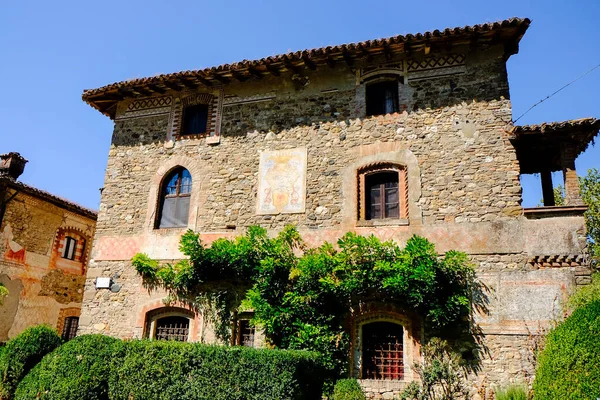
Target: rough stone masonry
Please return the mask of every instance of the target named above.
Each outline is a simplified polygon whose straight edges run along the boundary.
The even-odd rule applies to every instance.
[[[489,313],[475,317],[485,335],[486,351],[480,372],[472,378],[473,386],[483,393],[491,386],[531,380],[534,370],[530,341],[562,313],[561,303],[578,282],[585,283],[589,273],[583,259],[585,234],[581,208],[556,207],[545,214],[532,214],[521,207],[520,162],[516,149],[506,65],[530,22],[523,19],[293,53],[260,60],[123,82],[84,92],[83,99],[115,121],[80,323],[79,333],[100,333],[125,338],[151,337],[166,293],[146,290],[129,261],[139,251],[164,261],[182,258],[177,246],[180,235],[188,229],[199,232],[204,242],[240,235],[251,225],[261,225],[274,234],[288,224],[295,224],[310,246],[335,241],[348,230],[404,243],[413,233],[429,238],[441,253],[454,248],[468,253],[477,267],[479,277],[490,289]],[[261,152],[306,148],[306,164],[288,172],[305,178],[304,196],[289,192],[304,204],[304,213],[257,213],[258,188],[265,178],[259,162]],[[366,219],[364,212],[366,176],[386,168],[401,171],[407,179],[398,183],[405,196],[399,203],[406,210],[403,218]],[[157,228],[167,177],[180,166],[189,171],[192,180],[187,224],[178,228]],[[403,380],[361,380],[371,398],[392,398],[415,375],[411,364],[419,359],[419,346],[428,333],[421,331],[410,345],[415,353],[405,352]],[[380,82],[394,82],[395,107],[391,113],[367,115],[374,97],[371,87]],[[208,115],[204,134],[191,134],[185,131],[187,109],[197,104],[206,105]],[[209,323],[197,314],[190,318],[189,340],[216,342]],[[361,326],[357,326],[352,375],[361,378]],[[95,289],[98,277],[111,277],[112,289]],[[167,310],[171,315],[184,306],[175,304]],[[548,257],[564,261],[546,263]]]

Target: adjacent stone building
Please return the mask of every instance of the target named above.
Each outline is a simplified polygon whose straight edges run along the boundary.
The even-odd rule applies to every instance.
[[[76,334],[81,308],[86,271],[96,222],[96,212],[46,192],[17,181],[18,177],[22,174],[27,160],[17,153],[0,154],[0,282],[10,291],[0,307],[0,342],[6,341],[31,326],[39,324],[50,324],[67,340]]]
[[[527,379],[533,374],[530,338],[562,314],[561,302],[574,287],[590,280],[585,257],[584,207],[579,196],[574,160],[598,132],[600,121],[592,119],[528,126],[513,126],[506,60],[518,52],[518,44],[531,22],[526,18],[297,52],[210,68],[131,80],[84,92],[83,100],[115,121],[79,331],[128,338],[148,337],[213,342],[215,338],[203,317],[175,304],[163,305],[164,292],[148,292],[129,261],[138,251],[165,261],[181,258],[177,240],[187,228],[199,232],[204,242],[240,235],[251,225],[260,225],[275,233],[291,222],[311,246],[335,241],[348,230],[404,243],[413,233],[429,238],[441,253],[451,249],[466,251],[477,265],[479,277],[490,287],[489,313],[478,317],[488,351],[474,383],[477,387]],[[421,341],[428,335],[413,318],[372,305],[353,321],[353,373],[373,396],[389,398],[415,376],[411,366],[418,358]],[[367,347],[377,346],[378,330],[395,337],[403,352],[400,373],[377,380],[365,373]],[[541,173],[547,207],[523,209],[520,174]],[[564,171],[567,206],[551,206],[551,171]],[[241,319],[237,324],[236,343],[260,345],[262,339]],[[107,289],[97,289],[99,280],[104,282]]]

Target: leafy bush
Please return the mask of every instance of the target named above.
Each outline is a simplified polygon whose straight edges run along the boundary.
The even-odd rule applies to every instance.
[[[574,310],[583,306],[590,303],[590,302],[600,300],[600,272],[595,272],[592,276],[592,280],[591,284],[581,287],[569,298],[568,303],[569,308]]]
[[[298,232],[293,226],[288,226],[273,238],[269,237],[265,228],[251,226],[246,234],[232,240],[219,238],[206,248],[196,233],[189,231],[182,236],[179,249],[188,257],[174,265],[161,265],[142,253],[134,257],[131,262],[147,284],[162,287],[168,291],[170,297],[192,305],[207,315],[216,315],[213,320],[218,336],[227,343],[230,330],[232,314],[241,303],[247,303],[255,312],[253,322],[262,327],[270,344],[283,349],[320,351],[328,369],[343,377],[349,360],[350,335],[344,327],[347,316],[367,302],[386,302],[416,312],[422,317],[430,332],[448,338],[461,329],[467,328],[476,292],[479,287],[473,267],[464,253],[449,251],[440,258],[433,244],[423,237],[411,236],[404,249],[392,241],[382,241],[373,235],[366,237],[349,232],[337,241],[337,248],[328,243],[314,249],[306,249]]]
[[[522,385],[511,385],[506,388],[498,389],[495,393],[495,400],[528,400],[528,391],[526,386]]]
[[[401,394],[400,398],[404,400],[447,400],[466,399],[470,398],[468,388],[464,378],[464,372],[461,366],[460,356],[450,349],[447,342],[438,338],[432,338],[423,348],[423,363],[414,365],[415,370],[420,377],[420,381],[413,381],[409,385]]]
[[[332,400],[366,400],[366,397],[356,379],[341,379],[336,382],[333,393]]]
[[[600,335],[600,300],[596,300],[574,311],[572,315],[559,325],[548,335],[545,347],[540,356],[533,388],[536,400],[544,400],[595,399],[600,397],[600,348],[597,342]]]
[[[320,399],[324,374],[316,353],[235,347],[212,346],[195,343],[185,343],[158,341],[131,341],[125,343],[112,365],[109,386],[110,400],[190,399],[235,400],[256,399],[254,400]]]
[[[29,400],[33,399],[52,400],[108,400],[108,384],[110,364],[122,342],[117,339],[101,335],[84,335],[75,338],[64,344],[48,355],[22,380],[17,389],[15,395],[15,400]]]
[[[21,380],[45,355],[53,350],[61,344],[62,340],[55,330],[48,326],[42,325],[33,327],[27,329],[7,343],[0,351],[0,399],[12,399],[16,388]]]

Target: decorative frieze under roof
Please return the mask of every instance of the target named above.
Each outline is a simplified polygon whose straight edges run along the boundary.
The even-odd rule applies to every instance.
[[[190,70],[118,82],[95,89],[85,90],[81,98],[90,105],[111,118],[115,117],[117,101],[127,98],[149,96],[156,94],[163,94],[170,90],[179,91],[205,87],[219,87],[234,81],[244,81],[261,78],[268,75],[279,76],[287,71],[297,74],[323,66],[333,68],[340,63],[352,67],[358,63],[371,60],[375,56],[384,55],[388,57],[403,54],[407,57],[448,52],[455,46],[489,46],[497,44],[504,44],[504,55],[506,59],[518,51],[518,44],[531,22],[528,18],[512,18],[503,21],[459,27],[414,34],[400,35],[387,38],[293,52],[272,56],[251,61],[247,60],[198,70]]]

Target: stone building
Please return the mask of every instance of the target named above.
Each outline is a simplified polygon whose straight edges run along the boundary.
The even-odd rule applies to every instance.
[[[579,195],[574,160],[598,132],[600,121],[591,119],[527,126],[513,126],[506,60],[514,54],[531,21],[517,18],[505,21],[296,52],[257,60],[120,82],[84,92],[83,99],[115,122],[79,329],[80,333],[101,333],[121,337],[149,337],[211,342],[216,340],[205,320],[179,304],[163,305],[164,292],[148,292],[130,263],[131,256],[141,251],[160,261],[179,259],[178,239],[186,229],[195,230],[207,244],[216,238],[239,236],[251,225],[262,225],[273,234],[291,222],[311,246],[334,241],[349,231],[404,243],[414,233],[430,239],[441,253],[451,249],[466,251],[477,265],[478,276],[490,287],[489,314],[477,316],[489,351],[473,384],[479,386],[528,379],[533,372],[530,337],[553,320],[562,316],[561,302],[575,286],[590,281],[585,259],[584,207]],[[373,306],[353,321],[353,373],[371,394],[388,398],[415,376],[411,364],[418,359],[420,343],[427,335],[411,317]],[[377,346],[377,331],[386,330],[404,349],[400,374],[369,380],[363,368],[366,347]],[[521,174],[541,173],[547,207],[523,209]],[[567,206],[551,206],[551,171],[564,171]],[[238,343],[259,345],[261,340],[243,320],[238,323]],[[95,288],[99,277],[109,281],[110,290]]]
[[[44,323],[54,327],[67,340],[76,334],[81,308],[86,271],[97,217],[96,212],[18,181],[18,177],[22,174],[27,160],[17,153],[0,154],[0,282],[10,291],[0,307],[0,342],[4,342],[31,326]]]

